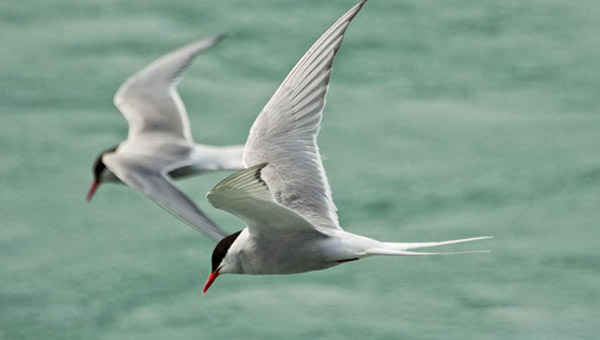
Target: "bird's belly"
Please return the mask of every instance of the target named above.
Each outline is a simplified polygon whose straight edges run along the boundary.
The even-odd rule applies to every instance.
[[[357,258],[349,254],[347,256],[336,254],[331,251],[331,240],[325,239],[312,240],[287,242],[260,242],[246,249],[244,256],[240,259],[244,274],[268,275],[279,274],[289,274],[320,270],[332,267],[341,264],[340,260]]]
[[[257,257],[254,259],[260,261],[260,265],[255,265],[252,263],[248,263],[243,266],[244,270],[244,274],[259,275],[268,275],[287,274],[300,273],[325,269],[339,264],[338,262],[332,261],[326,261],[322,258],[307,257],[303,254],[285,253],[287,254],[279,254],[275,257],[271,256]]]

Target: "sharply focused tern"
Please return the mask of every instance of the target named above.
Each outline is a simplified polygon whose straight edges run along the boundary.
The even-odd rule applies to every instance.
[[[121,86],[115,95],[114,102],[130,124],[127,139],[115,147],[106,150],[99,155],[93,166],[94,180],[86,197],[89,202],[100,184],[104,182],[121,182],[141,192],[149,198],[211,239],[218,241],[228,234],[218,227],[184,194],[173,185],[171,178],[178,178],[212,170],[238,170],[244,168],[242,161],[243,145],[221,147],[197,144],[193,141],[185,107],[176,89],[179,79],[195,57],[221,40],[224,35],[218,35],[213,37],[191,43],[160,58],[127,79]]]
[[[209,201],[214,207],[230,212],[244,221],[247,227],[222,239],[212,253],[212,269],[203,290],[204,294],[220,274],[285,274],[319,270],[374,255],[423,255],[451,253],[431,253],[410,251],[418,248],[431,247],[484,239],[490,237],[479,237],[438,242],[406,243],[382,242],[344,231],[339,224],[328,181],[326,177],[316,142],[334,57],[342,41],[345,29],[367,0],[363,0],[341,17],[313,44],[288,75],[253,124],[244,150],[243,163],[249,167],[230,176],[214,187],[207,195]]]

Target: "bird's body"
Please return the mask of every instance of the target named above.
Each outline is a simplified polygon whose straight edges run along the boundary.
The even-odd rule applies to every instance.
[[[176,88],[179,79],[195,57],[221,40],[223,36],[216,36],[189,44],[162,57],[127,79],[121,86],[115,95],[114,102],[130,124],[127,139],[116,147],[108,149],[99,155],[94,166],[95,179],[88,194],[88,202],[101,182],[121,182],[141,192],[203,234],[216,241],[228,235],[199,210],[193,202],[173,185],[170,180],[215,170],[235,170],[244,168],[242,161],[243,146],[213,146],[198,144],[193,141],[186,110]]]
[[[167,165],[169,177],[173,179],[179,179],[204,173],[209,171],[242,169],[243,165],[241,161],[243,148],[239,146],[212,146],[208,145],[183,143],[179,141],[165,142],[140,146],[134,143],[129,143],[126,141],[119,145],[115,153],[119,155],[125,155],[126,157],[146,159],[150,162]]]
[[[382,244],[372,239],[343,231],[337,231],[327,235],[319,233],[293,233],[280,237],[258,237],[254,235],[247,229],[243,229],[237,240],[229,250],[237,262],[236,265],[240,273],[256,275],[289,274],[326,269],[340,264],[369,256],[366,249],[375,249]]]
[[[117,147],[114,154],[128,159],[134,159],[138,160],[140,164],[155,164],[168,175],[168,177],[175,180],[198,175],[211,171],[224,170],[233,170],[243,168],[241,161],[242,148],[238,146],[230,146],[186,145],[182,143],[165,143],[156,145],[151,148],[147,148],[139,151],[135,147],[131,148],[125,142]],[[102,176],[102,183],[115,183],[127,185],[107,167]],[[107,154],[102,157],[103,163],[111,163],[112,154]],[[156,170],[141,168],[138,170],[142,172],[147,171],[152,172]]]
[[[347,27],[367,0],[363,0],[338,19],[313,45],[304,55],[288,75],[254,122],[245,145],[243,161],[247,168],[230,176],[215,186],[206,197],[214,207],[230,212],[244,221],[248,227],[237,233],[227,236],[218,243],[212,255],[212,270],[204,287],[204,293],[220,274],[289,274],[324,269],[343,263],[374,255],[427,255],[435,253],[412,252],[412,249],[478,240],[484,237],[438,242],[406,243],[382,242],[345,231],[340,227],[329,184],[322,163],[317,144],[317,139],[334,58],[340,46]]]
[[[291,234],[281,238],[277,237],[269,238],[255,236],[247,229],[243,229],[238,238],[229,250],[235,261],[229,265],[237,268],[240,273],[256,275],[279,274],[289,274],[324,269],[338,264],[328,252],[330,248],[327,244],[332,240],[321,235],[309,234]],[[277,254],[276,258],[272,254]]]
[[[256,237],[247,228],[242,230],[237,240],[229,250],[237,262],[236,265],[240,274],[261,275],[289,274],[320,270],[375,255],[426,255],[434,253],[412,252],[403,249],[421,248],[414,243],[381,242],[370,238],[341,230],[333,232],[329,235],[321,234],[290,234],[283,237]],[[428,243],[430,247],[444,244],[464,242],[488,238],[486,237],[480,237],[471,239],[453,240],[448,243],[440,242]],[[471,251],[471,253],[480,251]]]

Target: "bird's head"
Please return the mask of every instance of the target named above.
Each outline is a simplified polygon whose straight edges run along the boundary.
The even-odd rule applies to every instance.
[[[98,187],[101,183],[107,176],[109,172],[106,168],[106,166],[103,161],[103,157],[107,154],[115,152],[117,146],[105,150],[99,155],[94,162],[92,169],[94,178],[87,195],[86,200],[88,202],[91,200],[94,194]]]
[[[213,252],[212,257],[212,267],[211,272],[204,286],[202,294],[204,295],[216,279],[221,274],[239,272],[238,262],[235,256],[234,251],[230,251],[234,243],[242,231],[238,231],[220,240]]]

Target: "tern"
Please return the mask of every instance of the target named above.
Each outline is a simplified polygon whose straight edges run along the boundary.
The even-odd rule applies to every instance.
[[[222,239],[212,253],[212,269],[203,289],[204,295],[220,274],[290,274],[324,269],[344,263],[375,255],[414,255],[455,254],[459,253],[435,253],[411,251],[415,249],[485,239],[489,236],[436,242],[402,243],[379,241],[345,231],[340,227],[330,188],[322,163],[317,144],[317,139],[334,57],[341,43],[347,27],[367,0],[363,0],[338,19],[312,46],[297,63],[258,116],[251,128],[243,154],[243,163],[249,167],[235,173],[216,185],[207,195],[209,202],[216,208],[224,210],[238,217],[246,223],[246,228]],[[487,252],[481,250],[460,253]]]
[[[184,194],[173,185],[171,180],[213,170],[238,170],[244,168],[242,161],[243,145],[219,147],[194,143],[185,107],[177,91],[177,85],[183,73],[197,55],[218,43],[225,35],[217,35],[209,38],[193,42],[161,57],[127,79],[120,87],[114,97],[114,103],[128,121],[129,128],[127,138],[117,146],[103,151],[96,159],[93,166],[93,180],[87,196],[88,203],[100,184],[106,182],[123,183],[137,190],[211,239],[218,241],[228,234],[216,225]]]

